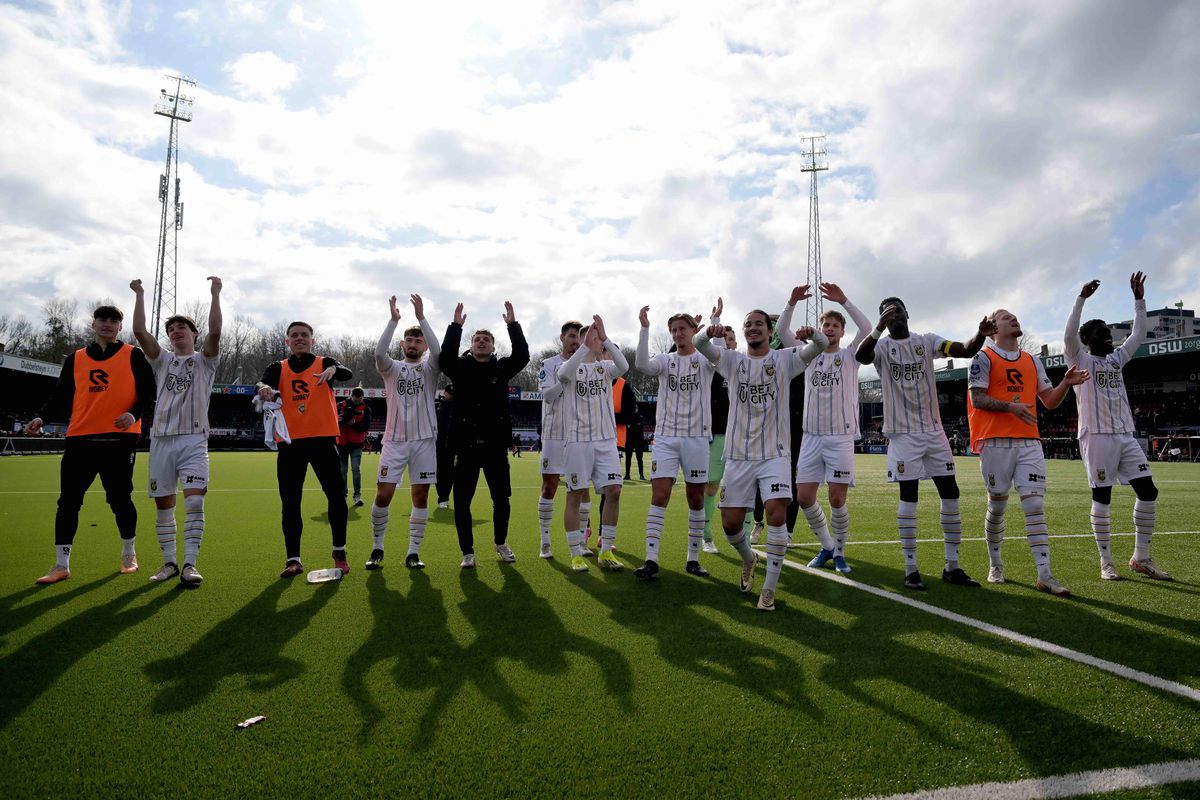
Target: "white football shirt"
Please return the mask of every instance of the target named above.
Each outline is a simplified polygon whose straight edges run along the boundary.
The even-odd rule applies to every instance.
[[[219,356],[210,358],[198,351],[189,356],[179,356],[164,347],[156,359],[148,359],[154,372],[157,386],[156,406],[151,431],[152,436],[207,434],[209,429],[208,415],[213,383]]]

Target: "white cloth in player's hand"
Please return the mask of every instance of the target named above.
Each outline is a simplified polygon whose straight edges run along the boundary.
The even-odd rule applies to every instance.
[[[264,401],[256,395],[253,400],[254,408],[264,415],[264,441],[267,447],[272,450],[277,450],[276,435],[282,441],[290,443],[291,441],[284,416],[281,410],[281,404],[278,400]]]

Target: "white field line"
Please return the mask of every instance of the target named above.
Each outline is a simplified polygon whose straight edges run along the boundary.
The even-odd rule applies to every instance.
[[[1200,690],[1113,662],[1083,653],[963,615],[880,588],[852,580],[834,572],[810,568],[800,563],[785,559],[784,565],[823,579],[833,581],[909,607],[936,616],[992,634],[1011,641],[1105,671],[1122,678],[1140,683],[1200,703]]]
[[[1007,782],[998,782],[951,787],[887,796],[877,796],[865,800],[1019,800],[1069,797],[1107,793],[1122,790],[1135,790],[1200,779],[1200,758],[1132,767],[1107,769]]]

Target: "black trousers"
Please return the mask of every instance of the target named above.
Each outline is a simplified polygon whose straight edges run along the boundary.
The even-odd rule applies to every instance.
[[[453,447],[445,443],[439,443],[436,448],[437,467],[436,498],[438,503],[449,501],[454,483],[454,469],[455,459]]]
[[[97,441],[68,436],[60,466],[60,491],[55,520],[55,545],[72,545],[78,526],[79,512],[86,493],[98,475],[105,490],[107,502],[114,514],[120,537],[127,540],[136,537],[137,511],[131,499],[133,469],[136,452],[137,435],[129,435],[115,441]]]
[[[630,479],[630,473],[633,460],[636,456],[639,478],[644,480],[643,457],[644,449],[627,447],[625,450],[625,479]]]
[[[461,551],[465,554],[474,552],[471,506],[481,470],[487,482],[493,505],[494,543],[499,544],[506,542],[510,512],[511,487],[507,447],[502,444],[496,445],[478,443],[456,451],[455,457],[453,494],[455,523]]]
[[[282,527],[288,559],[299,559],[303,524],[301,509],[302,493],[309,465],[311,465],[327,499],[328,518],[332,533],[332,545],[334,550],[344,549],[346,543],[347,519],[348,513],[335,437],[313,437],[294,440],[290,443],[281,442],[278,446],[277,475],[281,507]]]

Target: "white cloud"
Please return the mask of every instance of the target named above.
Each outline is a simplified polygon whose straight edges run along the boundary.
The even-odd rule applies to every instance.
[[[200,10],[196,7],[192,7],[175,12],[173,17],[178,20],[193,25],[199,24],[201,16]]]
[[[299,5],[292,5],[288,11],[288,18],[293,24],[311,31],[321,31],[325,29],[326,25],[323,19],[319,17],[315,18],[309,18],[306,13],[303,7]]]
[[[292,86],[295,82],[298,75],[298,68],[270,51],[261,51],[241,55],[235,60],[227,64],[224,69],[240,96],[250,99],[270,100],[276,97],[278,93]]]

